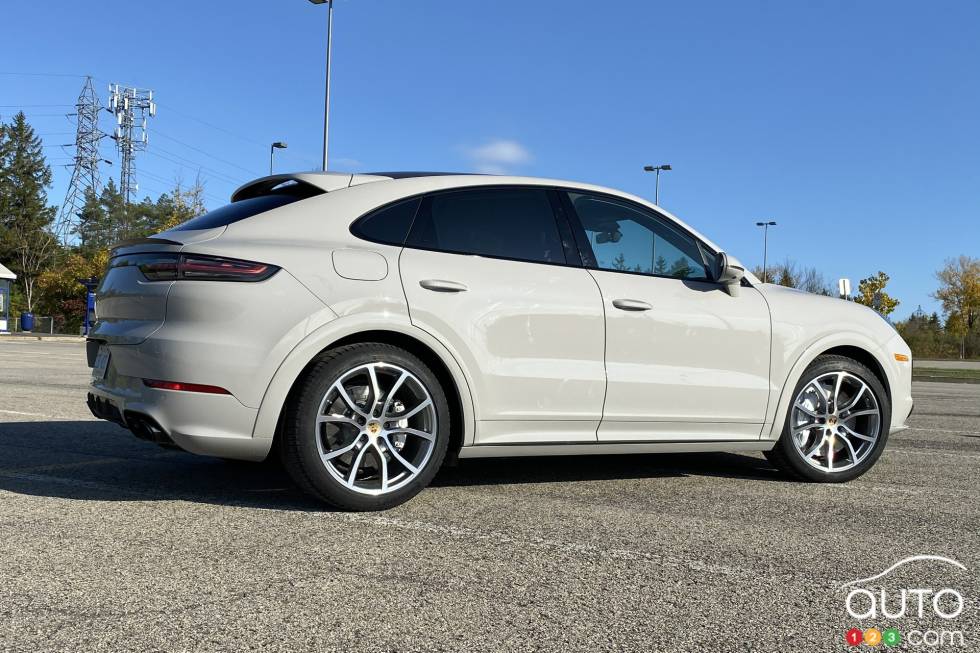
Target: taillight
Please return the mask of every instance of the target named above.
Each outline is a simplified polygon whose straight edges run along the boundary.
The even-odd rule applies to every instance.
[[[109,268],[135,264],[148,281],[165,281],[188,280],[256,282],[268,279],[280,269],[276,266],[262,263],[221,257],[192,254],[139,254],[114,259]]]
[[[178,274],[180,279],[194,279],[224,281],[260,281],[268,278],[277,271],[277,267],[262,263],[215,257],[192,255],[182,255],[178,265]]]

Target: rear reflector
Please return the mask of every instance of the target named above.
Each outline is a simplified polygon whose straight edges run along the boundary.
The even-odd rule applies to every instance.
[[[231,393],[225,389],[217,386],[190,383],[166,381],[149,379],[143,379],[143,384],[148,387],[158,389],[177,391],[227,395]]]

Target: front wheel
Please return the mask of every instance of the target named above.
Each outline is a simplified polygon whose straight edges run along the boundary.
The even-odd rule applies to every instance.
[[[397,347],[380,343],[365,343],[341,347],[324,353],[308,370],[288,402],[281,449],[284,464],[293,479],[306,491],[336,507],[347,510],[380,510],[390,508],[408,500],[429,484],[443,461],[448,446],[450,422],[448,403],[444,392],[432,371],[415,356]]]
[[[782,433],[776,445],[766,456],[775,466],[795,477],[814,482],[843,482],[859,477],[871,468],[880,456],[886,444],[891,416],[890,402],[880,380],[865,366],[850,358],[834,355],[825,355],[817,358],[805,371],[795,389],[793,401],[788,412]]]

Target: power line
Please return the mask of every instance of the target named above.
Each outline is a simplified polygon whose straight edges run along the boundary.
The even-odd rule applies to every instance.
[[[17,76],[32,76],[55,77],[74,77],[81,78],[88,76],[80,74],[56,73],[36,72],[2,71],[0,71],[0,75]]]
[[[179,140],[161,132],[157,129],[153,127],[150,131],[167,139],[175,142],[183,146],[198,152],[213,159],[241,170],[248,173],[252,176],[257,176],[254,170],[250,170],[230,161],[221,158],[211,154],[204,150]]]
[[[0,108],[41,108],[64,107],[71,107],[76,106],[69,104],[14,104],[10,105],[0,105]]]
[[[241,183],[241,178],[210,167],[173,152],[155,145],[155,152],[151,152],[156,156],[160,156],[160,151],[181,161],[175,161],[168,159],[175,163],[181,162],[187,165],[192,165],[201,169],[208,170],[213,174],[226,178],[229,182],[236,183]],[[160,157],[165,159],[168,157]]]

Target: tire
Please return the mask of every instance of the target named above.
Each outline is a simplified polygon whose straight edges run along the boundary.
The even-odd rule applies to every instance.
[[[340,347],[321,354],[308,368],[287,400],[280,451],[284,468],[303,490],[336,508],[353,511],[372,511],[388,509],[408,501],[429,484],[445,459],[451,426],[447,396],[433,373],[419,358],[397,347],[381,343],[364,343]]]
[[[852,359],[837,355],[818,356],[804,372],[794,390],[780,438],[772,450],[765,452],[767,459],[775,466],[792,477],[805,481],[837,483],[849,481],[866,473],[880,457],[886,444],[891,421],[891,407],[886,391],[877,376],[866,366]]]

